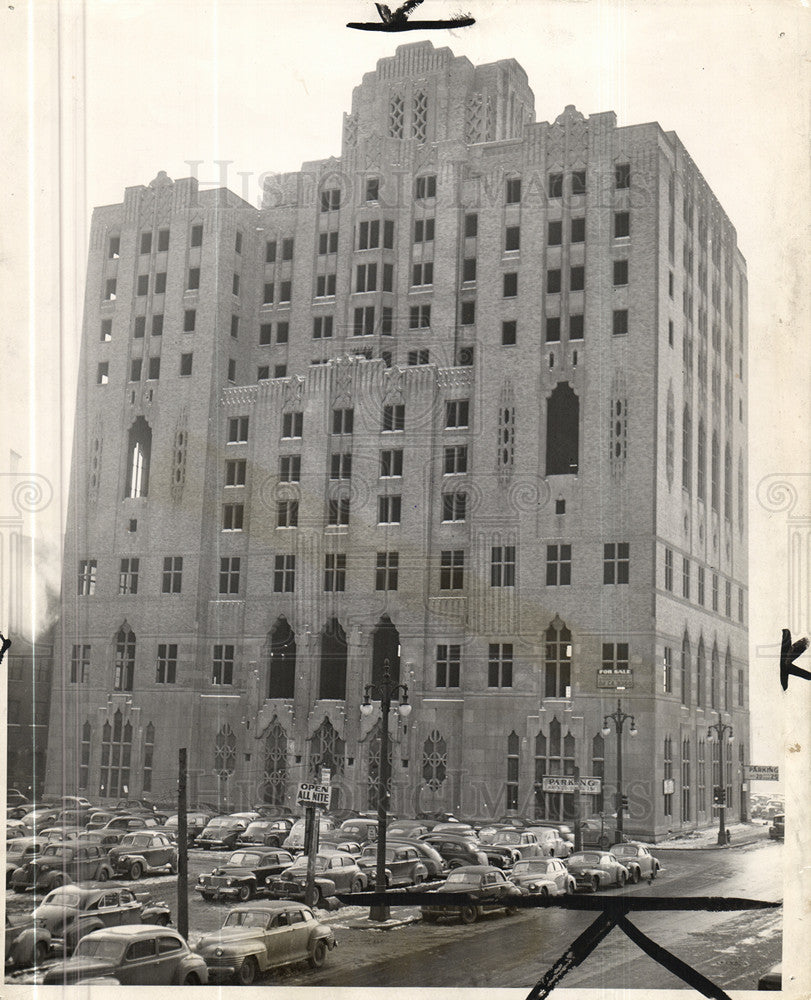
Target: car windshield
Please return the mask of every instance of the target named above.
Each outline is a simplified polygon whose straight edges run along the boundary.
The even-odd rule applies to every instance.
[[[362,851],[362,858],[376,858],[377,854],[377,848],[374,846],[366,846]],[[390,853],[387,848],[386,857],[390,857]]]
[[[66,907],[74,907],[78,906],[81,899],[80,893],[62,888],[57,888],[47,895],[43,901],[43,905],[56,905]]]
[[[248,826],[245,832],[246,836],[257,834],[262,834],[271,828],[271,824],[266,821],[253,821]]]
[[[447,885],[462,884],[480,884],[480,877],[470,873],[458,872],[454,872],[448,875],[446,882]]]
[[[513,876],[518,875],[536,872],[544,872],[546,869],[546,862],[539,860],[528,860],[516,862],[512,870]]]
[[[503,831],[495,835],[492,842],[495,844],[515,845],[520,844],[520,834],[513,831]]]
[[[121,847],[148,847],[150,844],[150,839],[149,835],[135,834],[124,836],[121,842]]]
[[[55,846],[50,846],[45,849],[44,855],[50,858],[57,857],[66,860],[70,860],[73,855],[73,851],[68,848],[64,848]]]
[[[247,927],[266,928],[272,915],[264,911],[244,910],[238,910],[230,912],[223,926],[226,927]]]
[[[601,855],[597,853],[592,853],[587,853],[574,854],[569,859],[570,864],[584,863],[587,864],[599,864],[601,860]]]
[[[636,856],[638,852],[637,848],[632,845],[616,845],[611,849],[611,853],[615,855],[628,856]]]
[[[240,851],[232,854],[228,862],[229,865],[245,867],[250,867],[258,865],[261,859],[260,855],[254,852],[248,852]]]
[[[83,937],[79,942],[74,952],[74,957],[93,957],[115,962],[120,960],[125,943],[121,940],[91,936]]]
[[[227,818],[214,819],[209,822],[207,828],[210,830],[220,829],[228,827],[233,824],[234,820]]]

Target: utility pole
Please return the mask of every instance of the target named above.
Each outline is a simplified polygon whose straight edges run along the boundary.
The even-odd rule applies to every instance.
[[[178,763],[178,864],[177,887],[177,929],[184,939],[188,939],[188,847],[187,824],[187,748],[180,748]]]

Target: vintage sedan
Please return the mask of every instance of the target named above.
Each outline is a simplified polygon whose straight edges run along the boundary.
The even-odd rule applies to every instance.
[[[128,877],[133,880],[138,880],[143,875],[167,870],[171,874],[177,873],[177,849],[166,835],[145,830],[140,832],[129,833],[124,836],[118,846],[112,848],[109,853],[109,859],[116,875]]]
[[[47,892],[56,887],[67,883],[85,880],[106,881],[112,876],[112,870],[105,851],[97,845],[78,843],[52,843],[45,846],[41,853],[37,855],[23,866],[15,870],[12,876],[12,889],[17,893],[22,893],[31,888]]]
[[[187,845],[192,846],[208,824],[212,817],[206,812],[187,812]],[[179,822],[178,814],[172,814],[167,817],[164,826],[167,831],[173,833],[176,841]]]
[[[292,852],[302,851],[304,849],[305,823],[305,819],[298,819],[294,823],[282,844],[284,848]],[[323,815],[319,817],[319,839],[334,830],[334,823],[330,818]],[[349,832],[345,832],[344,836],[348,839],[359,839]]]
[[[242,818],[235,818],[229,815],[221,815],[210,820],[195,842],[195,847],[205,849],[234,850],[238,838],[247,828],[249,821]]]
[[[612,854],[606,851],[583,851],[571,855],[566,862],[569,872],[575,879],[577,889],[587,889],[595,892],[610,885],[621,887],[625,885],[629,877],[628,869]]]
[[[72,958],[48,968],[42,980],[45,985],[68,984],[111,976],[122,985],[150,986],[155,985],[198,985],[208,983],[208,973],[205,961],[198,955],[191,951],[182,936],[175,930],[158,925],[108,927],[92,932],[80,940]]]
[[[6,889],[10,889],[12,885],[12,877],[15,870],[24,866],[38,854],[43,845],[36,839],[32,837],[22,837],[6,843]]]
[[[467,899],[459,905],[429,901],[432,893],[426,893],[426,903],[421,906],[422,919],[427,922],[435,922],[442,917],[458,917],[465,924],[475,923],[486,911],[502,909],[509,914],[516,912],[515,899],[527,895],[528,891],[510,882],[499,868],[478,865],[458,868],[448,874],[447,880],[434,892],[464,893]]]
[[[294,864],[294,857],[288,852],[283,850],[241,849],[234,852],[226,863],[216,868],[209,874],[201,874],[193,888],[206,899],[233,898],[246,901],[259,893],[265,893],[267,879],[278,875]]]
[[[315,860],[315,897],[312,905],[318,905],[324,899],[335,896],[339,892],[361,892],[368,886],[368,877],[359,867],[352,856],[338,851],[325,850],[318,853]],[[275,898],[304,900],[307,877],[307,855],[301,855],[282,875],[268,878],[266,883],[269,894]]]
[[[488,865],[488,856],[485,852],[487,845],[481,845],[476,841],[464,836],[458,836],[448,833],[440,833],[436,834],[432,832],[420,838],[437,852],[449,868],[455,868],[474,865]]]
[[[149,892],[134,893],[124,886],[107,882],[103,887],[80,885],[68,885],[52,890],[34,911],[33,916],[36,922],[47,929],[52,936],[55,948],[60,946],[65,954],[70,954],[84,935],[101,928],[118,925],[147,923],[167,926],[172,922],[169,906],[163,901],[152,902]]]
[[[640,844],[630,842],[616,845],[610,849],[610,853],[619,860],[622,865],[628,870],[630,883],[637,883],[644,878],[651,881],[656,878],[661,867],[660,863],[650,852],[646,847]]]
[[[51,948],[51,936],[48,929],[29,917],[21,918],[11,918],[6,912],[5,925],[5,965],[17,968],[24,968],[31,965],[40,965],[48,958]]]
[[[281,847],[295,821],[292,817],[278,817],[276,818],[262,818],[252,821],[244,831],[238,836],[238,845],[256,845],[268,847]]]
[[[244,987],[253,983],[258,974],[285,965],[305,960],[314,968],[322,966],[329,950],[335,946],[334,934],[329,926],[319,922],[308,906],[288,901],[269,902],[231,909],[220,931],[202,936],[196,946],[196,951],[205,960],[211,981],[233,980]]]
[[[427,869],[416,850],[408,846],[394,843],[386,845],[385,856],[385,874],[386,880],[384,888],[399,886],[418,885],[427,880],[428,874]],[[376,871],[377,861],[377,845],[371,845],[364,848],[357,864],[367,876],[370,887],[377,887]]]
[[[779,840],[784,840],[785,836],[785,813],[775,813],[772,818],[772,823],[769,828],[769,835],[770,839]]]
[[[516,829],[502,829],[493,835],[490,846],[501,846],[509,848],[516,853],[520,859],[526,859],[544,856],[544,852],[539,843],[536,834]]]
[[[121,830],[125,832],[133,832],[158,826],[159,821],[157,817],[151,815],[135,813],[136,814],[120,814],[112,816],[102,827],[102,829],[109,830]]]
[[[556,858],[534,858],[516,862],[510,875],[510,880],[521,887],[526,888],[530,894],[543,895],[561,895],[572,894],[575,890],[575,880],[562,861]]]
[[[392,836],[387,838],[387,845],[399,843],[412,847],[416,850],[426,868],[428,880],[444,876],[446,868],[443,858],[433,846],[422,840]]]

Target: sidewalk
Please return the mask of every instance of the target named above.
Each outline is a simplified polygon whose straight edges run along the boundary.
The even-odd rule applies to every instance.
[[[654,844],[647,845],[652,851],[669,849],[688,850],[707,850],[711,849],[726,850],[744,846],[769,839],[768,824],[736,823],[726,827],[730,837],[730,844],[718,845],[718,825],[707,829],[675,834]]]

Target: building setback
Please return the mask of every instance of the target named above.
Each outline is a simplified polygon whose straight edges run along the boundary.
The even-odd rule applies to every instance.
[[[582,814],[614,810],[617,735],[602,736],[604,716],[618,708],[634,716],[639,735],[623,737],[626,829],[650,836],[713,822],[713,788],[726,785],[729,819],[747,811],[741,764],[748,761],[746,446],[746,272],[733,227],[676,135],[653,123],[618,128],[614,112],[584,116],[570,105],[553,123],[537,123],[526,74],[513,59],[480,66],[424,42],[399,47],[357,86],[344,126],[342,156],[304,164],[301,172],[270,179],[258,211],[225,189],[200,191],[195,179],[158,178],[93,213],[64,579],[61,641],[51,715],[48,790],[82,791],[92,798],[173,798],[178,747],[188,746],[192,797],[238,807],[261,801],[293,805],[297,784],[331,767],[336,805],[362,809],[375,807],[381,713],[360,714],[366,684],[380,684],[385,667],[409,689],[412,714],[392,722],[393,810],[572,818],[575,796],[542,791],[543,775],[603,776],[603,793],[581,798]],[[720,712],[736,733],[721,777],[707,731]]]

